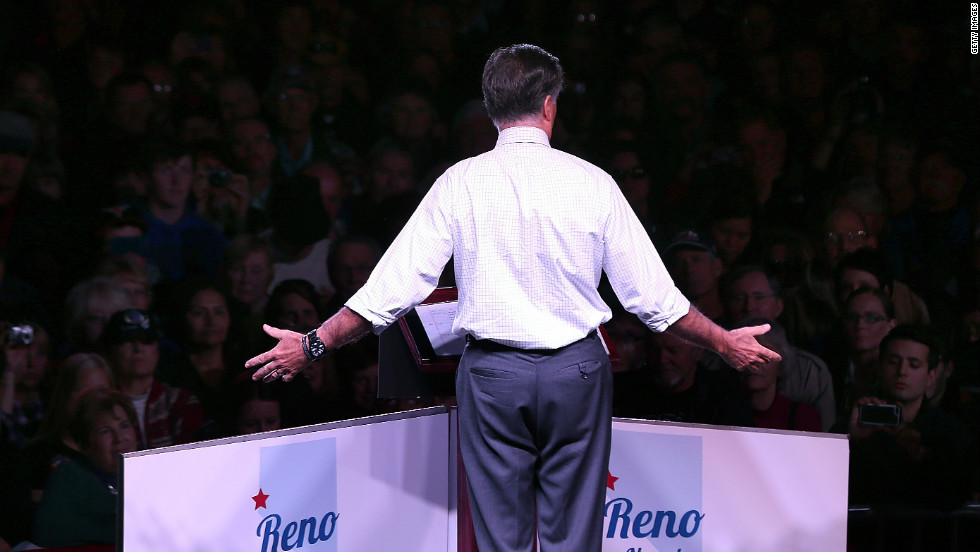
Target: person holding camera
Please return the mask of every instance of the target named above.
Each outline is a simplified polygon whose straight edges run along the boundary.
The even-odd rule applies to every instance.
[[[903,325],[893,329],[881,340],[878,369],[878,394],[857,398],[851,413],[848,432],[850,439],[850,503],[855,504],[897,504],[951,508],[958,506],[967,498],[968,452],[972,437],[963,423],[925,400],[927,389],[936,377],[939,360],[939,350],[933,329],[920,325]]]
[[[32,323],[10,324],[6,322],[0,322],[0,332],[2,332],[3,364],[0,380],[0,410],[7,440],[16,447],[23,448],[34,436],[45,416],[45,406],[41,399],[40,386],[47,370],[50,342],[47,332],[40,326]]]

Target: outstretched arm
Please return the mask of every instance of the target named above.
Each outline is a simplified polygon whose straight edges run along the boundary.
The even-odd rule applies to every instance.
[[[258,368],[252,377],[253,380],[270,382],[280,377],[287,382],[310,363],[302,347],[303,334],[263,325],[264,332],[280,341],[272,349],[249,360],[244,364],[247,369]],[[317,328],[317,334],[328,350],[332,350],[361,338],[372,330],[371,323],[347,307],[343,308]]]
[[[738,370],[755,369],[768,362],[781,360],[781,356],[759,344],[754,337],[768,332],[770,328],[768,324],[759,326],[745,327],[729,331],[722,328],[706,317],[692,306],[686,315],[677,320],[667,328],[666,332],[698,346],[718,353],[724,361]]]

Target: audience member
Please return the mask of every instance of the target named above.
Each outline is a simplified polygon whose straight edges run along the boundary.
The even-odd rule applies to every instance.
[[[967,497],[968,451],[972,437],[962,423],[942,410],[931,406],[926,399],[926,390],[936,377],[938,353],[927,329],[917,326],[895,327],[881,342],[878,375],[880,393],[864,395],[857,399],[850,413],[848,432],[851,446],[849,499],[852,503],[893,504],[907,504],[945,508],[957,507]],[[890,405],[898,408],[894,422],[876,422],[862,415],[868,405]]]
[[[97,277],[77,284],[69,293],[66,303],[66,317],[67,341],[62,349],[66,352],[94,352],[99,350],[100,337],[107,321],[117,311],[135,307],[130,295],[125,288],[114,279],[106,277]]]
[[[727,275],[723,286],[726,305],[726,316],[736,327],[744,325],[745,318],[764,318],[772,321],[769,340],[777,343],[782,357],[777,380],[779,392],[790,400],[810,405],[818,411],[822,430],[828,431],[837,419],[832,376],[825,362],[818,356],[791,344],[782,325],[777,320],[783,312],[783,302],[779,280],[769,276],[761,266],[746,265],[735,269]]]
[[[364,285],[381,256],[382,250],[374,240],[366,236],[351,234],[333,241],[326,260],[328,274],[335,287],[335,292],[326,305],[326,315],[338,310],[359,289]]]
[[[897,325],[894,315],[894,308],[891,300],[882,290],[870,288],[860,288],[852,293],[846,300],[842,314],[842,339],[831,340],[836,345],[829,350],[826,359],[834,380],[834,395],[837,400],[839,418],[845,419],[856,399],[870,393],[876,381],[880,342],[888,332]]]
[[[682,422],[753,427],[754,423],[751,405],[741,390],[736,377],[728,370],[709,370],[699,365],[702,350],[676,337],[663,333],[648,333],[646,341],[646,366],[639,372],[622,372],[616,387],[622,390],[614,403],[614,408],[619,416]]]
[[[74,459],[82,456],[81,448],[71,435],[71,425],[82,397],[93,390],[109,390],[114,388],[114,380],[108,363],[101,356],[91,353],[77,353],[65,359],[59,367],[50,397],[48,410],[35,438],[25,449],[25,461],[33,501],[36,505],[40,501],[47,481],[57,457]]]
[[[665,263],[677,286],[699,311],[712,320],[719,320],[724,314],[720,293],[719,282],[723,269],[723,264],[714,245],[703,231],[690,229],[678,232],[664,250]]]
[[[812,405],[789,399],[780,392],[777,381],[784,378],[784,366],[788,352],[788,344],[785,340],[785,335],[780,329],[755,337],[759,342],[782,356],[784,360],[777,362],[770,362],[760,366],[759,370],[746,371],[739,374],[742,386],[754,411],[755,426],[760,428],[783,429],[818,432],[823,430],[820,415]],[[761,323],[777,324],[774,320],[763,318],[749,318],[741,322],[740,326]]]
[[[925,303],[904,284],[893,280],[887,258],[879,251],[868,248],[862,248],[841,257],[835,271],[834,286],[837,297],[842,303],[856,290],[862,287],[881,289],[891,298],[895,309],[896,320],[899,325],[910,324],[928,324],[929,316]]]
[[[6,437],[15,447],[22,448],[34,438],[44,418],[47,406],[42,393],[42,387],[48,368],[48,363],[51,352],[51,339],[46,330],[36,323],[1,321],[0,326],[0,345],[3,349],[3,373],[0,382],[0,415]]]
[[[94,390],[82,397],[70,425],[71,436],[82,452],[82,458],[66,459],[59,461],[49,477],[35,518],[33,542],[42,547],[65,547],[99,545],[114,545],[116,541],[117,502],[118,484],[117,479],[119,454],[139,450],[137,415],[129,396],[117,391]]]
[[[160,361],[160,341],[163,336],[159,324],[151,313],[134,309],[127,309],[113,314],[107,323],[101,338],[102,348],[115,376],[117,387],[131,399],[136,410],[137,420],[136,428],[140,443],[145,449],[192,442],[205,421],[201,405],[197,398],[187,389],[171,386],[160,381],[156,377]]]

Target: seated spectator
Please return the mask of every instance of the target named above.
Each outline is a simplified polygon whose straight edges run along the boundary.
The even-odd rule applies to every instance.
[[[68,341],[65,349],[67,353],[80,352],[93,352],[99,350],[99,340],[106,323],[114,312],[135,307],[125,288],[111,278],[98,277],[78,283],[69,293],[66,303],[67,320],[66,324]]]
[[[230,383],[242,370],[245,355],[237,353],[235,341],[230,334],[231,320],[226,295],[208,280],[182,282],[173,314],[174,334],[181,347],[180,355],[158,375],[170,385],[188,390],[200,401],[207,425],[201,431],[197,438],[213,438],[219,436],[218,425],[225,404],[224,400]]]
[[[102,276],[112,278],[124,288],[129,296],[133,307],[142,310],[150,310],[153,298],[153,292],[151,276],[146,264],[142,259],[134,256],[122,256],[106,259],[96,268],[96,277]]]
[[[616,141],[611,148],[604,165],[609,174],[614,178],[623,194],[652,240],[659,240],[664,238],[658,235],[663,230],[658,225],[659,213],[654,213],[654,205],[658,204],[652,196],[655,191],[652,182],[653,178],[652,169],[649,162],[644,162],[640,145],[633,141]]]
[[[335,362],[340,381],[340,396],[343,418],[355,418],[384,413],[389,402],[378,399],[378,362],[379,342],[377,337],[369,336],[354,344],[337,350],[335,354]]]
[[[732,373],[726,370],[710,370],[698,365],[702,350],[678,338],[666,333],[649,333],[647,340],[647,365],[639,372],[622,372],[623,378],[617,380],[617,388],[624,390],[614,402],[614,410],[617,416],[695,423],[752,427],[754,423],[752,409]]]
[[[64,459],[57,464],[50,476],[35,518],[33,542],[42,547],[64,547],[98,545],[114,545],[116,541],[118,459],[120,454],[138,450],[137,415],[129,398],[121,392],[94,390],[81,399],[70,426],[72,438],[83,453],[83,458]]]
[[[262,327],[265,308],[268,302],[271,283],[274,276],[272,261],[272,251],[267,241],[252,234],[242,234],[230,241],[225,250],[219,277],[219,281],[228,292],[229,307],[232,318],[233,332],[238,335],[243,345],[249,349],[265,336]]]
[[[892,298],[895,309],[896,320],[899,325],[929,323],[929,317],[926,305],[907,285],[894,280],[887,260],[884,255],[877,250],[866,248],[861,248],[840,258],[835,271],[834,287],[838,299],[843,303],[850,294],[862,287],[881,289]]]
[[[415,175],[415,161],[408,151],[394,142],[383,139],[372,148],[363,192],[351,198],[351,206],[348,232],[370,236],[384,247],[391,243],[417,206],[421,198],[416,191]]]
[[[382,253],[381,249],[373,239],[362,235],[347,235],[333,241],[327,257],[327,268],[328,274],[335,287],[335,292],[326,305],[324,313],[330,315],[339,310],[354,293],[364,285],[380,258]]]
[[[140,207],[141,218],[147,223],[146,235],[149,261],[160,268],[164,279],[175,281],[185,277],[214,277],[221,258],[223,248],[227,240],[218,228],[201,218],[194,210],[189,201],[193,176],[192,160],[189,152],[167,143],[157,143],[149,146],[143,154],[143,169],[148,176],[148,194],[145,202]]]
[[[968,173],[975,164],[975,156],[962,146],[950,140],[924,145],[919,154],[916,182],[919,195],[910,209],[893,219],[888,237],[883,246],[893,263],[895,277],[906,282],[922,296],[936,321],[944,324],[955,311],[954,297],[950,295],[951,285],[959,274],[957,270],[943,270],[936,267],[953,267],[969,255],[971,224],[967,209],[962,205],[960,196],[968,182]]]
[[[770,362],[760,366],[758,370],[746,370],[740,373],[741,382],[754,412],[755,427],[774,429],[785,429],[816,432],[822,431],[821,417],[816,408],[811,405],[789,399],[779,391],[778,380],[784,377],[784,367],[788,352],[788,344],[785,340],[785,335],[774,320],[762,318],[750,318],[742,321],[738,327],[770,323],[775,328],[764,334],[755,337],[759,343],[781,355],[783,360],[776,362]]]
[[[35,504],[39,502],[53,465],[53,460],[59,456],[71,459],[82,456],[80,446],[71,436],[70,425],[82,396],[93,390],[108,390],[114,388],[114,380],[108,363],[101,356],[90,353],[77,353],[64,360],[58,370],[49,402],[49,408],[34,440],[25,448],[25,456],[29,470],[27,475]]]
[[[754,231],[757,206],[751,197],[740,190],[733,190],[716,196],[707,211],[704,225],[717,249],[726,272],[744,260],[750,252],[750,246]]]
[[[726,316],[738,326],[743,325],[746,317],[759,317],[773,320],[770,339],[780,342],[782,359],[779,376],[777,380],[780,393],[790,400],[814,406],[820,414],[821,428],[827,432],[837,419],[832,376],[824,361],[816,355],[792,345],[788,340],[784,328],[777,320],[783,310],[780,285],[777,279],[768,276],[762,267],[749,265],[735,269],[728,274],[723,288],[726,299]]]
[[[223,143],[216,140],[204,140],[195,142],[191,145],[193,166],[192,197],[198,213],[202,218],[218,227],[226,237],[231,238],[245,231],[249,220],[257,216],[257,213],[250,213],[250,190],[247,176],[232,171],[230,156],[225,154]]]
[[[319,194],[325,211],[333,223],[327,237],[333,240],[342,235],[346,234],[348,224],[347,199],[350,192],[342,174],[333,166],[325,162],[314,162],[303,170],[303,174],[316,179],[319,184]]]
[[[877,365],[881,340],[897,325],[894,316],[894,308],[890,299],[883,291],[870,288],[860,288],[851,294],[845,303],[842,318],[842,332],[840,338],[832,340],[834,346],[828,351],[827,362],[834,379],[834,395],[837,399],[838,417],[846,420],[855,400],[871,393],[877,376]]]
[[[792,230],[777,230],[767,237],[761,250],[767,269],[783,286],[784,313],[781,319],[786,328],[790,341],[807,350],[823,356],[827,337],[839,324],[838,308],[829,283],[826,266],[817,257],[813,246],[803,233]]]
[[[278,328],[282,328],[297,325],[316,327],[322,322],[323,316],[319,309],[318,297],[312,284],[306,280],[298,279],[284,280],[274,288],[266,307],[264,317],[265,323]]]
[[[676,285],[698,310],[712,320],[717,320],[725,314],[720,296],[719,280],[723,270],[723,265],[715,247],[706,234],[698,230],[689,229],[676,233],[663,253],[666,265]]]
[[[47,372],[51,346],[51,342],[47,331],[35,322],[11,323],[4,321],[0,323],[0,329],[3,333],[0,340],[3,350],[3,374],[0,380],[0,413],[7,437],[15,447],[21,448],[34,438],[45,416],[46,402],[42,399],[41,386]]]
[[[949,414],[928,404],[925,393],[935,377],[939,358],[930,332],[922,326],[900,326],[892,330],[881,342],[878,374],[879,386],[878,393],[865,395],[857,399],[851,411],[848,431],[851,445],[849,499],[851,503],[892,504],[907,504],[945,508],[956,508],[967,498],[968,451],[972,437],[964,425]],[[861,406],[886,404],[900,406],[900,419],[896,425],[872,425],[861,420]]]
[[[240,76],[231,76],[223,79],[215,85],[215,94],[218,99],[222,121],[226,125],[238,120],[258,116],[261,110],[261,103],[255,88],[247,78]]]
[[[822,244],[822,253],[827,263],[831,268],[835,267],[842,257],[859,249],[867,247],[873,248],[877,246],[876,237],[869,235],[864,221],[857,212],[844,208],[838,208],[833,210],[825,217],[821,231],[819,244]]]
[[[147,311],[128,309],[114,313],[107,323],[101,340],[105,356],[113,370],[118,388],[130,397],[136,410],[138,422],[137,427],[140,443],[146,449],[190,442],[195,439],[196,433],[204,424],[204,417],[200,402],[190,391],[163,383],[156,379],[160,358],[160,342],[163,335],[156,318]]]

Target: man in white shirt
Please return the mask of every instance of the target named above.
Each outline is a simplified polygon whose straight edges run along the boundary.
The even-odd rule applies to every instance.
[[[483,80],[485,107],[500,132],[494,150],[455,164],[438,179],[364,285],[337,314],[308,335],[267,327],[266,332],[280,340],[275,348],[246,362],[256,380],[291,379],[323,350],[341,346],[373,330],[377,334],[428,296],[452,256],[460,296],[453,332],[470,336],[457,373],[461,447],[479,550],[531,551],[536,528],[541,551],[568,549],[597,552],[601,548],[604,495],[611,435],[611,368],[595,329],[612,316],[596,289],[604,271],[622,304],[654,331],[666,331],[718,353],[736,369],[756,366],[780,356],[759,345],[753,336],[769,329],[765,326],[726,332],[696,311],[673,284],[651,241],[612,178],[595,166],[549,146],[563,75],[557,58],[533,45],[517,45],[496,50],[485,65]]]

